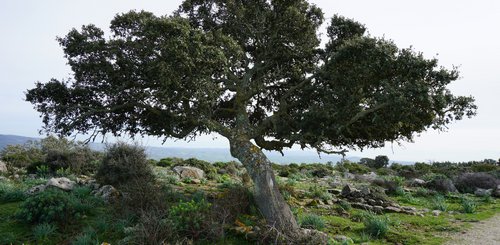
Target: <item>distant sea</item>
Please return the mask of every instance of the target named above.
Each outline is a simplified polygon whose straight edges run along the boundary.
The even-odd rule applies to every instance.
[[[211,162],[238,160],[232,157],[228,148],[191,148],[169,147],[161,147],[145,146],[146,152],[149,158],[157,160],[168,157],[189,158],[195,158]],[[284,164],[293,163],[325,163],[329,162],[336,163],[342,160],[341,155],[331,155],[323,154],[319,155],[315,152],[310,150],[289,150],[284,152],[283,156],[278,152],[272,152],[266,151],[264,152],[272,162]],[[30,140],[39,140],[39,138],[35,138],[13,135],[6,135],[0,134],[0,149],[2,149],[8,145],[23,144]],[[105,147],[105,145],[100,143],[90,143],[91,149],[102,151]],[[355,162],[359,161],[360,157],[352,156],[348,156],[344,159]],[[397,161],[398,163],[405,164],[412,164],[412,162],[402,161]]]

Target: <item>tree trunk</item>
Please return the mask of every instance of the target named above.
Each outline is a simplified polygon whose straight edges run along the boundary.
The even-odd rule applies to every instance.
[[[255,192],[254,193],[255,202],[269,224],[285,235],[294,237],[292,236],[298,235],[299,227],[291,210],[279,191],[272,168],[271,163],[259,148],[249,141],[243,140],[230,140],[231,155],[240,160],[247,170],[254,183]]]

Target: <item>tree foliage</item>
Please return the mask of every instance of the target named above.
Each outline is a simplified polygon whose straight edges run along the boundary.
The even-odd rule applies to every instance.
[[[185,0],[173,15],[157,16],[144,11],[119,14],[112,20],[110,37],[94,25],[83,26],[80,30],[74,29],[58,40],[73,71],[72,78],[61,80],[53,79],[45,83],[38,82],[34,88],[27,91],[26,98],[42,115],[46,130],[64,135],[90,132],[94,135],[109,133],[120,136],[121,132],[179,138],[191,137],[204,133],[216,132],[230,139],[252,140],[263,149],[280,151],[295,144],[330,153],[334,147],[347,148],[381,147],[388,141],[411,141],[415,134],[431,128],[443,130],[450,122],[475,115],[475,107],[472,97],[454,96],[446,86],[459,78],[458,70],[439,67],[437,59],[427,59],[420,53],[408,48],[400,49],[392,41],[367,34],[365,26],[353,20],[335,15],[327,25],[327,46],[321,46],[318,29],[325,22],[321,9],[303,0],[237,0],[233,1],[211,0]]]

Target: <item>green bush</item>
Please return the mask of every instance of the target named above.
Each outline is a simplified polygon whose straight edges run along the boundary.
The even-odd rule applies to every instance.
[[[432,206],[430,207],[434,210],[447,211],[448,207],[448,204],[446,204],[446,200],[445,200],[444,196],[440,195],[436,195],[431,202]]]
[[[174,229],[180,236],[184,236],[190,238],[197,239],[202,235],[204,231],[203,227],[206,226],[206,223],[210,214],[210,210],[211,204],[204,199],[200,200],[201,201],[192,200],[188,202],[182,202],[170,208],[168,217],[171,222]]]
[[[324,229],[325,225],[325,223],[323,219],[319,216],[314,214],[309,214],[302,216],[299,222],[299,223],[302,228],[311,229],[321,230]]]
[[[42,156],[39,160],[30,162],[32,163],[27,167],[29,173],[37,173],[41,166],[46,166],[50,174],[54,174],[59,170],[71,170],[72,173],[79,174],[89,174],[94,172],[101,158],[101,153],[91,150],[88,146],[81,142],[70,141],[64,138],[58,138],[50,136],[41,140],[38,145],[32,146],[30,147],[35,147],[41,151]]]
[[[339,207],[343,210],[341,211],[348,211],[352,209],[351,204],[348,202],[344,200],[340,200],[340,202],[338,203]]]
[[[370,172],[371,170],[370,168],[364,165],[352,162],[346,161],[345,161],[341,163],[337,163],[336,167],[335,167],[338,171],[343,172],[344,172],[348,171],[349,173],[360,174],[365,174]]]
[[[312,198],[317,198],[326,201],[326,200],[330,200],[333,198],[332,196],[325,188],[318,185],[313,185],[309,187],[309,189],[308,196]]]
[[[128,145],[124,143],[117,143],[108,147],[103,160],[96,174],[96,178],[99,183],[106,185],[115,185],[113,186],[125,185],[129,182],[134,181],[152,182],[154,179],[154,175],[150,166],[148,163],[144,149],[134,145]]]
[[[6,162],[8,166],[20,168],[27,167],[35,162],[39,162],[43,160],[44,156],[43,152],[40,148],[39,142],[35,141],[29,141],[22,145],[9,145],[4,148],[0,153],[1,159]]]
[[[159,160],[156,164],[157,166],[162,167],[171,167],[179,163],[182,163],[183,161],[183,159],[174,157],[170,157],[166,158],[163,158]]]
[[[385,236],[389,229],[389,221],[387,217],[379,216],[376,215],[372,213],[366,213],[365,215],[364,213],[364,218],[363,222],[365,227],[365,230],[370,236],[380,238]]]
[[[52,224],[48,223],[43,223],[36,225],[33,229],[33,235],[38,243],[43,244],[47,243],[48,242],[50,237],[56,233],[57,227]]]
[[[19,210],[15,216],[22,221],[29,223],[50,223],[54,222],[63,223],[70,222],[83,213],[80,211],[87,211],[82,209],[81,204],[78,199],[67,193],[56,189],[49,189],[26,199],[21,205]]]
[[[476,211],[477,205],[475,201],[465,197],[462,197],[461,200],[462,209],[464,213],[475,213]]]
[[[9,183],[4,182],[0,182],[0,203],[4,203],[20,201],[24,200],[26,197],[25,193],[19,188],[17,188],[13,185]]]

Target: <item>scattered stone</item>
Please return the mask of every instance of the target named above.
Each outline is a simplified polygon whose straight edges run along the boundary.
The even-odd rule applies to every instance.
[[[199,179],[203,179],[205,174],[204,171],[198,168],[189,166],[177,166],[173,168],[174,172],[175,172],[182,178],[188,178]]]
[[[103,199],[104,201],[109,202],[114,200],[120,196],[120,194],[118,190],[117,189],[110,185],[104,185],[96,191],[93,192],[94,195]]]
[[[342,244],[351,244],[355,242],[350,238],[346,236],[342,235],[336,235],[332,238],[336,241],[341,243]]]
[[[382,206],[373,206],[372,208],[372,212],[373,211],[377,213],[382,213],[384,209]]]
[[[62,190],[69,191],[73,189],[75,184],[75,182],[65,177],[62,177],[58,178],[50,178],[46,185],[48,187],[54,187],[58,188]]]
[[[341,192],[341,195],[345,197],[350,196],[352,192],[356,190],[357,191],[356,189],[348,184],[344,186]]]
[[[439,216],[441,213],[441,211],[439,210],[433,210],[432,213],[433,216]]]
[[[488,196],[492,194],[493,190],[491,189],[487,189],[477,188],[474,193],[476,196],[481,197]]]
[[[192,179],[191,182],[193,184],[201,184],[201,180],[199,179]]]
[[[410,179],[409,186],[416,187],[421,187],[425,186],[426,182],[427,183],[426,181],[421,179],[416,178],[411,180]]]
[[[0,173],[7,173],[8,171],[6,163],[5,163],[2,161],[0,161]]]
[[[327,192],[334,195],[338,195],[341,194],[341,190],[337,189],[327,189]]]
[[[389,207],[385,207],[384,210],[384,211],[389,212],[394,212],[398,213],[402,211],[400,208],[392,206],[387,206]]]
[[[500,198],[500,186],[499,184],[493,192],[492,191],[492,196],[499,198]]]
[[[361,187],[360,191],[363,196],[367,196],[371,194],[371,191],[369,187],[368,186],[364,186],[362,187]]]
[[[378,175],[374,172],[369,172],[371,173],[361,175],[358,177],[362,180],[364,180],[370,182],[378,178]]]
[[[371,206],[367,204],[361,203],[351,203],[351,206],[355,208],[367,210],[371,210],[373,209],[372,206]]]
[[[344,172],[344,178],[347,179],[354,179],[355,177],[355,175],[351,173],[347,172]]]
[[[28,195],[34,195],[44,191],[45,190],[47,186],[44,184],[39,184],[41,185],[37,185],[32,187],[25,192]]]

